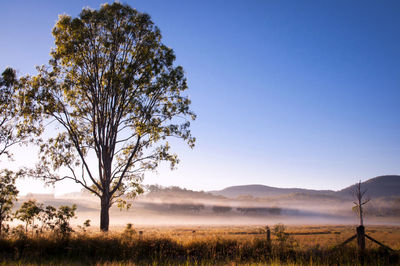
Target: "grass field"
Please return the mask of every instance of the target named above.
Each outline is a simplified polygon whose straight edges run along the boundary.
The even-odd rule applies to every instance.
[[[43,264],[69,264],[82,265],[87,264],[110,265],[123,265],[127,264],[138,265],[247,265],[283,264],[288,265],[354,265],[361,264],[355,241],[343,247],[336,247],[355,233],[355,228],[351,226],[311,225],[313,226],[301,226],[277,227],[277,233],[271,225],[271,244],[267,242],[265,226],[165,226],[159,227],[145,226],[127,230],[121,227],[113,228],[112,232],[105,234],[94,232],[84,232],[78,230],[68,238],[60,238],[48,233],[41,235],[14,235],[0,240],[1,264],[30,265]],[[394,226],[366,226],[366,233],[396,251],[388,251],[367,240],[365,259],[365,265],[400,265],[400,227]]]
[[[263,239],[267,236],[265,226],[193,226],[189,227],[177,226],[167,226],[159,227],[145,226],[136,228],[136,231],[143,231],[143,237],[166,237],[181,243],[186,243],[195,240],[202,241],[206,241],[212,238],[227,239],[231,239],[239,241],[246,240]],[[323,247],[331,247],[341,243],[356,233],[355,226],[345,225],[308,225],[303,226],[285,226],[285,232],[288,233],[297,246],[301,248],[310,248],[319,245]],[[366,226],[366,234],[367,234],[396,250],[400,250],[400,226]],[[374,243],[367,240],[367,248],[373,248],[379,247]],[[276,237],[273,231],[274,225],[270,225],[272,241],[276,241]],[[124,229],[118,226],[115,231],[121,231]]]

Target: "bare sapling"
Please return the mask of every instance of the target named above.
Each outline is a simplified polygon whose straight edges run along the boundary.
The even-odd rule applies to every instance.
[[[360,219],[360,226],[363,226],[363,219],[364,215],[363,206],[364,205],[370,201],[370,199],[369,197],[365,197],[365,193],[368,191],[366,189],[364,190],[361,189],[361,181],[359,181],[356,185],[355,189],[352,191],[355,201],[353,202],[355,205],[352,209],[356,212]]]

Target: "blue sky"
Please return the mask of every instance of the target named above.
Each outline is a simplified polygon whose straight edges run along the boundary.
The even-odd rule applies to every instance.
[[[175,50],[178,64],[184,67],[190,88],[188,92],[193,102],[192,109],[199,115],[192,128],[198,140],[195,149],[191,150],[181,143],[173,143],[176,152],[180,155],[181,163],[176,171],[170,172],[167,167],[161,167],[158,174],[149,173],[144,182],[179,186],[200,190],[211,190],[239,184],[260,184],[282,187],[297,187],[323,189],[340,189],[358,181],[386,174],[400,174],[400,1],[390,1],[181,1],[143,0],[122,2],[150,15],[163,34],[163,42]],[[50,48],[54,46],[51,30],[60,14],[78,15],[82,7],[89,6],[97,9],[103,1],[17,1],[5,1],[0,4],[0,69],[10,65],[21,73],[35,74],[34,66],[48,63]]]

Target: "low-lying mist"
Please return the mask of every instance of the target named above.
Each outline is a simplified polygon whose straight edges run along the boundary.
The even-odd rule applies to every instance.
[[[294,194],[272,197],[256,198],[249,196],[238,197],[234,199],[214,195],[209,193],[175,189],[174,191],[152,191],[145,194],[132,201],[132,207],[127,210],[121,210],[114,206],[110,210],[110,225],[118,227],[131,223],[137,226],[184,226],[197,225],[201,226],[236,225],[270,225],[281,223],[292,225],[315,224],[358,224],[358,218],[352,210],[353,204],[351,200],[322,195],[312,195]],[[15,208],[25,200],[33,198],[46,205],[51,205],[55,206],[76,204],[78,206],[76,214],[77,218],[71,221],[73,225],[82,225],[87,219],[91,220],[92,227],[99,225],[100,205],[98,198],[84,193],[75,193],[73,194],[56,197],[52,195],[29,195],[20,198]],[[393,208],[392,203],[388,201],[377,200],[371,202],[367,209],[366,222],[372,224],[383,224],[400,225],[399,213]]]

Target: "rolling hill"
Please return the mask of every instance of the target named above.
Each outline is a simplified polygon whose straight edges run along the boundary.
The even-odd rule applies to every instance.
[[[367,190],[366,194],[372,198],[397,196],[400,196],[400,176],[396,175],[384,175],[386,176],[381,176],[370,179],[364,182],[362,182],[361,186],[362,190]],[[352,196],[352,192],[355,188],[356,184],[348,187],[336,192],[338,194],[344,197],[348,196]]]
[[[327,190],[314,190],[298,188],[281,188],[266,186],[265,185],[253,184],[254,185],[231,186],[221,190],[217,191],[211,191],[209,192],[215,195],[219,195],[230,198],[236,198],[240,196],[248,196],[250,195],[254,197],[265,197],[278,196],[298,193],[305,194],[322,194],[320,193],[329,194],[333,194],[335,191]]]
[[[215,195],[220,195],[229,198],[236,198],[242,196],[265,197],[280,196],[292,194],[299,194],[312,196],[321,195],[334,196],[347,198],[352,196],[351,191],[356,187],[353,185],[338,191],[326,190],[313,190],[297,188],[279,188],[262,185],[243,185],[241,186],[231,186],[221,190],[209,192]],[[367,189],[367,194],[371,197],[377,198],[377,197],[400,196],[400,176],[396,175],[388,175],[386,176],[381,176],[370,179],[362,183],[362,190]]]

